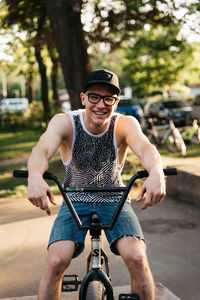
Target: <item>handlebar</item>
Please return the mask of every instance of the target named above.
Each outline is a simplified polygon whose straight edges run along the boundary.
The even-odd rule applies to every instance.
[[[27,178],[28,176],[28,171],[26,170],[14,170],[13,172],[13,176],[16,177],[20,177]],[[166,176],[173,175],[177,175],[177,169],[175,168],[165,168],[167,169],[163,169],[163,171]],[[48,180],[52,180],[56,181],[56,177],[57,178],[53,173],[49,172],[46,172],[43,174],[43,178]],[[138,176],[138,178],[143,178],[148,177],[149,174],[148,173],[146,170],[141,170],[143,171],[139,171],[136,173]]]
[[[53,174],[54,173],[46,172],[42,175],[45,180],[53,180],[57,185],[62,195],[71,214],[74,220],[76,225],[79,230],[85,230],[89,229],[89,225],[83,225],[67,193],[70,192],[123,192],[122,196],[115,211],[110,224],[102,224],[101,228],[104,229],[112,230],[115,224],[128,195],[132,186],[136,180],[148,177],[149,173],[146,170],[138,171],[134,176],[132,176],[125,187],[104,188],[96,187],[69,187],[65,188],[62,184],[58,177]],[[13,170],[13,177],[28,178],[28,171],[24,170]],[[171,175],[177,175],[177,168],[166,168],[168,169],[163,169],[164,175],[168,176]]]

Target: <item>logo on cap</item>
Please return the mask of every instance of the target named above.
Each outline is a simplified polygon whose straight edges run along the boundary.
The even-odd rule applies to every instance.
[[[95,79],[97,79],[105,81],[111,81],[113,76],[113,74],[103,71],[101,72],[100,72],[96,75],[99,75],[96,77],[99,77]]]

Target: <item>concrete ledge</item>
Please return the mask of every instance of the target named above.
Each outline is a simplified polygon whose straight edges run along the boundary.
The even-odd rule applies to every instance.
[[[198,175],[194,173],[185,171],[186,170],[177,169],[177,176],[169,176],[166,178],[167,194],[168,195],[175,198],[175,200],[184,201],[193,204],[200,204],[200,175]]]
[[[155,299],[158,300],[182,300],[176,296],[170,291],[162,284],[160,283],[156,283],[155,286],[156,291],[156,295]],[[117,300],[120,293],[126,293],[130,291],[130,286],[123,286],[119,287],[114,287],[115,300]],[[78,292],[74,292],[70,293],[62,293],[61,300],[77,300],[78,298]],[[0,300],[37,300],[37,296],[25,296],[23,297],[5,298]]]

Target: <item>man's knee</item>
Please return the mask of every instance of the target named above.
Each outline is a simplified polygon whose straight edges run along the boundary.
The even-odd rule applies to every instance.
[[[148,264],[147,260],[146,251],[146,247],[144,241],[131,236],[130,237],[126,237],[119,240],[117,244],[118,248],[118,250],[123,259],[127,265],[129,269],[132,268],[142,269],[146,268]]]
[[[68,263],[67,260],[60,256],[55,254],[54,254],[50,256],[48,260],[48,265],[49,269],[56,272],[57,270],[57,272],[62,270],[63,269],[67,268]]]
[[[50,246],[49,251],[48,259],[47,263],[47,267],[51,273],[63,273],[70,263],[74,252],[74,245],[69,245],[69,243],[67,241],[63,243],[59,242],[56,244],[52,246]]]
[[[143,251],[139,252],[141,251],[136,252],[130,251],[129,252],[128,251],[124,257],[124,260],[129,267],[132,268],[132,267],[138,269],[144,269],[146,266],[147,260],[146,255]]]

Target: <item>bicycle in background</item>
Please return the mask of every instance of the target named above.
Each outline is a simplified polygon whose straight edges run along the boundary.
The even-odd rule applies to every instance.
[[[163,145],[171,152],[180,152],[181,155],[184,156],[186,155],[186,146],[183,138],[180,132],[172,120],[169,120],[169,124],[155,126],[154,122],[152,118],[149,118],[148,121],[150,126],[151,127],[147,129],[146,128],[145,133],[149,140],[154,143],[157,147],[159,147]]]
[[[194,119],[192,123],[192,127],[188,127],[186,130],[182,130],[180,131],[185,143],[189,145],[193,143],[200,143],[200,127],[198,123],[198,120],[196,119]]]
[[[106,188],[88,187],[63,187],[61,182],[54,174],[47,172],[44,173],[43,178],[49,180],[53,180],[57,185],[71,214],[76,225],[79,230],[89,230],[91,243],[91,251],[87,260],[87,274],[81,282],[79,280],[77,275],[64,275],[62,286],[62,291],[66,292],[77,291],[80,284],[79,295],[79,300],[114,300],[114,295],[109,272],[109,263],[107,255],[101,246],[101,236],[102,230],[112,230],[116,222],[132,186],[137,179],[148,177],[148,171],[140,171],[133,175],[125,187]],[[68,192],[102,192],[119,192],[123,194],[112,217],[110,224],[102,224],[100,218],[95,210],[95,208],[91,214],[89,224],[83,225],[69,197]],[[118,300],[139,300],[140,298],[138,294],[120,294]],[[14,177],[28,177],[28,171],[16,170],[12,173]],[[176,175],[176,169],[173,168],[164,169],[164,175]]]

